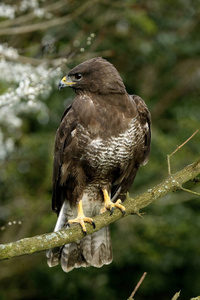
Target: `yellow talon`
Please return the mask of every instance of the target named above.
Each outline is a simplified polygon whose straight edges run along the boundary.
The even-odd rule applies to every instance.
[[[119,208],[122,212],[124,216],[125,212],[125,207],[122,205],[120,204],[122,203],[120,199],[118,199],[114,204],[111,200],[108,194],[107,189],[102,189],[103,194],[104,198],[104,205],[102,209],[100,210],[100,214],[101,214],[107,211],[108,210],[112,211],[111,212],[111,216],[113,212],[115,207]]]
[[[82,204],[82,200],[80,200],[78,204],[78,213],[77,218],[68,220],[68,223],[67,224],[69,225],[73,223],[79,223],[82,228],[82,229],[84,233],[85,235],[86,233],[85,221],[86,222],[92,224],[95,229],[95,224],[92,218],[86,217],[85,216],[83,212]]]

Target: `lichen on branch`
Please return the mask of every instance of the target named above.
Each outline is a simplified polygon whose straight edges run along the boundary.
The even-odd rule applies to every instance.
[[[0,245],[0,260],[2,260],[27,254],[31,254],[37,252],[43,251],[54,247],[58,247],[68,243],[74,242],[80,239],[84,236],[82,231],[79,225],[75,225],[70,228],[65,230],[61,230],[57,232],[49,233],[44,234],[28,238],[25,238],[18,241]],[[140,210],[145,207],[154,202],[173,191],[181,190],[183,184],[190,180],[194,179],[200,172],[200,159],[187,167],[176,173],[167,177],[164,181],[154,187],[143,193],[133,198],[128,197],[123,204],[126,208],[126,212],[125,217],[131,214],[139,214]],[[87,234],[90,234],[122,218],[122,212],[116,209],[112,215],[108,212],[98,216],[94,217],[94,221],[96,225],[95,230],[92,225],[86,224]]]

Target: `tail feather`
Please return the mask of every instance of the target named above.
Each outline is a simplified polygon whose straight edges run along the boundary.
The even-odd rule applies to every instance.
[[[101,267],[102,265],[111,263],[112,261],[112,249],[110,233],[109,227],[104,227],[106,228],[103,228],[99,231],[94,233],[92,237],[91,246],[92,244],[92,257],[91,264],[97,267]],[[103,244],[102,242],[103,240]]]
[[[111,243],[110,232],[109,227],[105,227],[94,233],[85,237],[76,243],[71,243],[59,248],[52,249],[47,252],[48,264],[51,267],[56,266],[60,261],[63,271],[68,272],[75,268],[93,266],[99,268],[106,264],[110,264],[112,261],[112,248]]]
[[[75,268],[85,267],[92,266],[99,268],[103,266],[104,264],[108,264],[112,262],[112,250],[110,232],[109,227],[105,227],[90,235],[86,236],[82,239],[80,241],[67,244],[61,247],[54,248],[47,251],[46,255],[48,259],[47,262],[50,267],[54,267],[60,263],[63,271],[68,272]],[[68,203],[64,202],[57,221],[54,231],[58,231],[66,225],[67,219],[74,218],[75,212],[70,208]]]
[[[59,247],[51,249],[46,252],[46,255],[48,259],[47,258],[47,263],[49,267],[53,267],[59,264],[61,252],[61,247]]]
[[[71,243],[64,246],[61,251],[61,261],[60,259],[61,266],[64,272],[68,272],[75,268],[85,267],[87,266],[86,261],[84,261],[81,255],[79,244],[75,243]]]
[[[74,268],[85,267],[92,266],[100,268],[105,264],[108,264],[112,262],[112,251],[110,235],[109,228],[105,227],[98,231],[81,239],[78,243],[74,243],[66,245],[62,248],[61,253],[61,264],[62,268],[65,272],[69,272]]]

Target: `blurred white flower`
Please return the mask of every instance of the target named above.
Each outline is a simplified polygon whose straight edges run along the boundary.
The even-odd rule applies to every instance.
[[[0,17],[2,18],[6,18],[13,19],[15,16],[16,6],[14,5],[9,5],[4,3],[0,3]]]
[[[39,18],[43,18],[45,14],[45,13],[44,9],[38,8],[34,10],[34,15]]]
[[[27,0],[22,0],[20,4],[19,10],[23,12],[29,9],[35,9],[39,7],[39,4],[37,0],[31,0],[33,1]]]
[[[54,69],[50,69],[44,64],[34,67],[29,64],[23,64],[17,61],[18,53],[16,49],[9,47],[5,44],[0,44],[0,80],[5,86],[5,92],[0,97],[0,160],[5,160],[6,158],[14,149],[15,140],[20,137],[20,130],[22,123],[20,116],[19,118],[20,113],[38,112],[38,122],[45,125],[49,119],[49,113],[48,108],[45,103],[38,98],[42,95],[43,99],[49,96],[52,89],[51,84],[61,76],[60,72],[60,68]],[[13,56],[17,60],[13,62]],[[8,60],[12,57],[12,61]]]
[[[18,53],[17,49],[16,49],[12,47],[8,47],[8,46],[5,42],[4,44],[0,44],[0,57],[1,55],[7,58],[17,59],[18,57]]]

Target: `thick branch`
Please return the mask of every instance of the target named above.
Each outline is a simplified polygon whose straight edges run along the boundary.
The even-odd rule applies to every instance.
[[[51,233],[49,233],[29,238],[27,238],[14,242],[0,245],[0,260],[32,253],[38,252],[63,245],[71,242],[76,241],[83,237],[83,233],[79,225],[75,225],[69,229]],[[173,175],[169,176],[161,183],[144,193],[134,198],[127,197],[126,201],[124,203],[126,210],[126,216],[133,214],[138,214],[141,209],[152,203],[156,201],[160,198],[173,191],[179,190],[184,183],[195,178],[200,172],[200,158],[198,161],[186,167],[182,170]],[[97,215],[94,219],[96,226],[96,230],[90,225],[86,223],[87,233],[90,234],[120,219],[122,215],[120,211],[116,209],[112,215],[108,212],[102,215]]]

